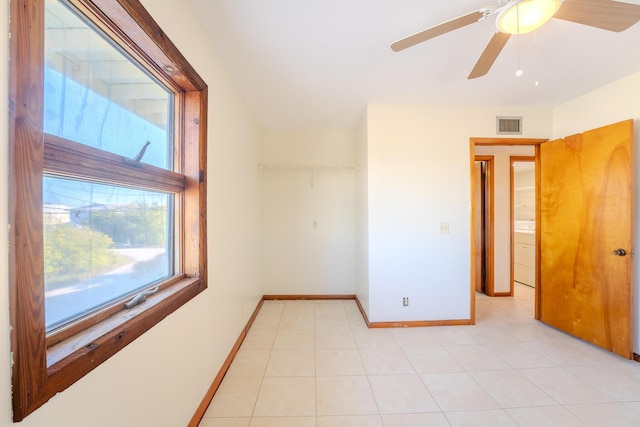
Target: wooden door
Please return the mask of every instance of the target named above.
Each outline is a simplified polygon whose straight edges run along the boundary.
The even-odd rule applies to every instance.
[[[558,140],[542,144],[540,150],[540,321],[627,358],[633,357],[632,338],[633,307],[632,268],[633,234],[633,121],[629,120]]]
[[[493,170],[494,156],[486,155],[475,155],[473,188],[474,192],[473,206],[474,222],[474,255],[475,269],[474,285],[476,291],[494,297],[494,271],[493,267],[494,257],[493,237],[494,221],[493,211],[494,199]]]
[[[477,160],[474,165],[474,202],[475,228],[474,232],[475,240],[475,292],[484,293],[483,273],[484,269],[484,241],[483,237],[484,231],[484,223],[483,219],[484,205],[483,188],[484,184],[483,175],[483,163]]]

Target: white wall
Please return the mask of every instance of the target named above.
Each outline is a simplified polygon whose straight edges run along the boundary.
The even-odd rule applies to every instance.
[[[349,170],[325,171],[262,170],[263,189],[264,237],[263,242],[264,270],[263,281],[265,294],[320,295],[355,294],[355,171]],[[340,165],[353,165],[355,161],[355,130],[326,129],[322,130],[285,130],[264,132],[262,161],[265,165],[285,168],[305,166],[333,167]]]
[[[553,138],[560,138],[628,119],[634,119],[635,137],[635,201],[640,200],[640,160],[640,149],[638,149],[640,142],[640,72],[639,72],[600,88],[555,108],[553,116]],[[634,312],[635,316],[634,323],[635,338],[633,351],[640,354],[640,259],[637,255],[634,259]],[[635,215],[635,243],[640,242],[640,211],[636,204]]]
[[[366,112],[360,121],[356,130],[356,159],[359,166],[360,170],[356,176],[356,192],[355,196],[356,202],[356,295],[365,312],[369,312],[369,250],[368,193],[368,154],[367,150],[368,138],[368,126],[367,115]]]
[[[529,221],[535,221],[535,207],[536,203],[535,194],[535,169],[514,172],[514,220]],[[517,193],[516,189],[521,189]]]
[[[511,171],[510,156],[535,156],[535,150],[534,146],[476,146],[475,155],[494,155],[494,161],[494,267],[494,292],[498,293],[511,292],[511,236],[510,177]],[[545,138],[546,136],[539,135],[535,137]]]
[[[183,1],[167,0],[142,0],[144,4],[163,29],[209,85],[208,217],[209,288],[102,365],[27,417],[20,426],[74,427],[151,426],[165,427],[186,426],[261,297],[261,191],[260,176],[255,167],[259,160],[260,130],[227,74],[223,70],[195,17]],[[0,426],[11,426],[7,258],[7,236],[3,232],[0,238],[0,383]],[[7,58],[7,1],[3,1],[0,25],[0,58]],[[0,120],[0,169],[6,177],[7,128],[5,120]],[[0,66],[0,99],[7,99],[7,65]],[[8,200],[6,179],[0,179],[0,200]],[[7,224],[7,213],[4,207],[0,212],[0,223]],[[6,102],[1,102],[0,117],[7,117]]]
[[[547,138],[551,133],[551,109],[538,108],[464,107],[445,106],[369,105],[368,110],[368,153],[369,287],[370,295],[369,320],[373,322],[470,319],[470,137],[495,137],[495,116],[500,115],[524,116],[525,137]],[[449,222],[450,234],[439,234],[439,222]],[[402,297],[410,297],[409,307],[402,307]]]

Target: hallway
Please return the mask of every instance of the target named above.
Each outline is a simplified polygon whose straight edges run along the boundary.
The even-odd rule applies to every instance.
[[[516,297],[496,298],[476,294],[477,325],[394,329],[367,329],[354,301],[266,301],[200,424],[204,427],[223,426],[280,427],[403,426],[640,426],[640,364],[620,358],[541,324],[533,319],[534,289],[516,283]]]

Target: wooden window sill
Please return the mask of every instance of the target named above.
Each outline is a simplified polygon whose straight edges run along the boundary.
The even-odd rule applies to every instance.
[[[47,371],[50,378],[71,368],[75,371],[89,371],[135,339],[200,292],[205,289],[204,282],[198,278],[185,278],[147,298],[144,302],[130,309],[123,309],[98,323],[52,346],[47,349]]]

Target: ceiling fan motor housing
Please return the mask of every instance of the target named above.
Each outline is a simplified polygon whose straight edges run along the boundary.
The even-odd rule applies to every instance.
[[[552,18],[561,6],[562,0],[513,0],[503,7],[498,13],[496,20],[496,27],[498,31],[512,35],[523,34],[533,31],[543,25]]]

